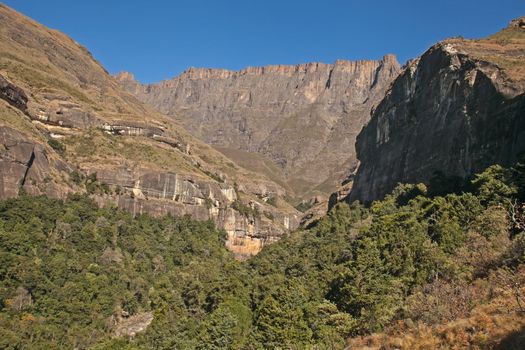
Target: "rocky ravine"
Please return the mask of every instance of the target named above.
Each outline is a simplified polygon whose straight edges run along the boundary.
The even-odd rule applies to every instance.
[[[361,162],[349,199],[367,202],[380,198],[393,189],[397,183],[427,182],[438,170],[450,175],[467,177],[493,164],[511,165],[525,149],[525,17],[512,22],[508,28],[488,38],[479,40],[451,39],[435,45],[418,59],[410,63],[394,83],[384,99],[375,110],[371,120],[357,138],[357,155]]]
[[[272,174],[281,182],[293,190],[297,196],[303,198],[320,193],[330,193],[357,167],[354,144],[357,134],[368,120],[372,107],[380,101],[391,82],[399,74],[400,66],[393,55],[386,55],[381,61],[338,61],[334,64],[311,63],[292,66],[281,65],[261,67],[250,67],[240,71],[231,71],[220,69],[191,68],[176,78],[156,84],[141,85],[128,73],[122,73],[117,76],[119,83],[140,99],[162,112],[172,116],[194,135],[212,145],[234,159],[255,167],[258,158],[249,154],[257,153],[271,159],[280,169],[281,174]],[[264,172],[267,167],[259,167]]]
[[[299,224],[298,212],[282,199],[287,194],[283,188],[266,178],[243,169],[210,147],[194,138],[169,118],[155,111],[124,91],[86,49],[60,32],[48,29],[0,4],[0,199],[17,196],[21,189],[32,195],[42,194],[62,198],[73,192],[87,192],[101,205],[117,205],[135,214],[146,213],[154,215],[190,215],[199,220],[212,220],[228,234],[227,246],[240,258],[256,253],[266,244],[276,240]],[[97,182],[90,184],[89,174],[96,174]]]

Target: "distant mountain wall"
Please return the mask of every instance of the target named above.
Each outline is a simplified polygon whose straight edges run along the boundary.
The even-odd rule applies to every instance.
[[[282,176],[289,186],[299,195],[318,191],[327,193],[335,189],[340,183],[357,165],[354,145],[356,136],[369,119],[371,108],[380,101],[391,82],[399,74],[400,66],[393,55],[386,55],[382,60],[370,61],[337,61],[333,64],[311,63],[290,66],[280,65],[261,67],[251,67],[238,71],[218,69],[191,68],[176,78],[155,84],[141,85],[128,73],[122,73],[116,78],[127,90],[143,101],[162,112],[172,116],[194,135],[214,146],[262,154],[273,161],[282,171]]]

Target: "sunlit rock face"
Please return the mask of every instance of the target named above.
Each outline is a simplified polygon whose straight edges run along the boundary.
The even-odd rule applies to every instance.
[[[315,190],[327,193],[334,189],[357,164],[354,145],[356,136],[369,119],[371,108],[380,101],[391,82],[401,70],[394,55],[386,55],[382,60],[356,61],[338,60],[334,64],[310,63],[290,66],[280,65],[261,67],[251,67],[238,71],[218,69],[191,68],[176,78],[152,85],[141,85],[128,73],[121,73],[116,77],[120,84],[140,99],[177,120],[196,136],[214,146],[261,154],[274,162],[281,170],[283,179],[299,196]]]

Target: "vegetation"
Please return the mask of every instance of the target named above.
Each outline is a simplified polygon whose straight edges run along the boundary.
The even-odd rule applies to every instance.
[[[109,185],[105,183],[98,180],[96,173],[92,173],[86,176],[79,172],[74,169],[69,175],[71,182],[78,186],[85,187],[87,195],[98,194],[100,195],[105,194],[121,194],[123,190],[120,186],[114,186],[112,191]]]
[[[66,150],[65,146],[59,141],[55,139],[50,139],[49,138],[48,143],[55,151],[61,155],[64,155]]]
[[[375,202],[368,208],[358,203],[337,205],[311,229],[297,232],[266,248],[258,255],[245,262],[236,261],[224,247],[225,234],[210,223],[183,218],[139,216],[135,218],[115,208],[100,209],[85,196],[73,196],[64,201],[40,197],[23,197],[0,202],[0,349],[87,349],[343,349],[348,341],[355,348],[370,346],[411,349],[445,347],[460,341],[474,348],[486,348],[504,344],[506,349],[518,349],[520,342],[515,338],[521,329],[525,304],[525,259],[524,166],[509,169],[493,166],[450,194],[440,187],[450,185],[437,180],[428,185],[400,185],[382,201]],[[152,311],[153,320],[146,330],[133,336],[113,337],[122,322]]]
[[[304,213],[313,207],[314,204],[312,202],[302,201],[297,205],[294,207],[299,211]]]
[[[251,217],[260,218],[260,213],[257,207],[253,207],[244,203],[240,199],[236,199],[231,205],[231,207],[245,217],[249,218]]]
[[[273,207],[278,207],[278,197],[276,196],[272,196],[268,198],[266,202],[267,203],[270,205],[275,206]]]

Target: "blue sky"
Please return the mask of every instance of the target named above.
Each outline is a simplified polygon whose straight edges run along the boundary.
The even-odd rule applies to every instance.
[[[435,42],[448,37],[460,35],[469,38],[483,37],[501,29],[513,18],[525,15],[525,0],[325,0],[321,1],[301,0],[153,0],[147,1],[127,0],[8,0],[4,3],[48,26],[66,33],[88,48],[111,73],[126,70],[134,73],[137,79],[144,82],[152,82],[173,77],[191,66],[234,69],[271,64],[294,64],[315,61],[330,63],[338,59],[377,59],[388,53],[396,54],[401,63],[419,55]]]

